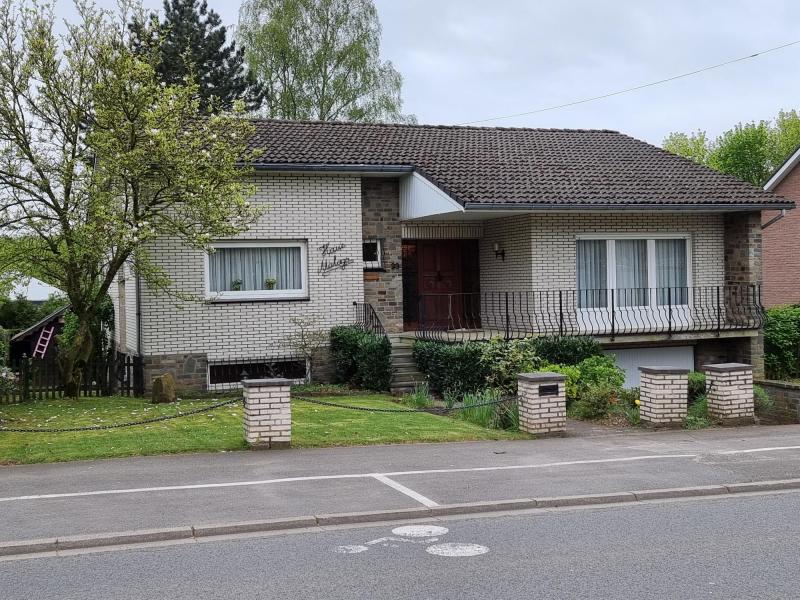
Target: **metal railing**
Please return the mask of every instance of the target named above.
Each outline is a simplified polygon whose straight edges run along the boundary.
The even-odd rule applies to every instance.
[[[365,302],[353,302],[354,314],[354,324],[362,329],[382,336],[386,335],[385,329],[373,306],[369,303]]]
[[[715,332],[761,328],[764,318],[760,285],[750,284],[733,284],[721,286],[579,290],[575,289],[489,292],[449,294],[422,294],[419,299],[417,336],[424,339],[447,341],[477,341],[500,337],[508,339],[547,335],[574,336],[586,335],[614,337],[628,335]]]

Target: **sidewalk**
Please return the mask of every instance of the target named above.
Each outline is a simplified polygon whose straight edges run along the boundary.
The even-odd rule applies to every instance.
[[[338,513],[422,508],[465,503],[715,485],[800,478],[800,425],[664,432],[628,432],[618,435],[507,442],[481,442],[272,451],[150,457],[0,468],[0,542],[146,529],[192,526]]]

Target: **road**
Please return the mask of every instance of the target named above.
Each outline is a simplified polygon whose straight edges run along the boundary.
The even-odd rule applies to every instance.
[[[178,527],[323,514],[412,508],[449,504],[492,501],[800,478],[800,425],[668,432],[630,432],[590,437],[521,441],[342,448],[168,456],[0,468],[0,542],[169,527]]]
[[[555,509],[482,518],[452,518],[431,523],[438,540],[408,535],[432,531],[392,530],[407,523],[193,543],[0,562],[0,589],[4,599],[190,599],[291,598],[341,600],[385,598],[444,599],[617,598],[659,599],[716,598],[798,598],[798,551],[800,492],[673,501],[590,509]]]

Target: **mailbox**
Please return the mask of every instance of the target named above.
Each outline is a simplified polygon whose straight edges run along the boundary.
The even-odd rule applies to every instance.
[[[550,384],[546,385],[539,385],[539,396],[554,396],[558,395],[559,390],[558,388],[558,384]]]

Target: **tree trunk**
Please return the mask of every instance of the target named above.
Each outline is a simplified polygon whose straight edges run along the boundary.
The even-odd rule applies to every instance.
[[[59,358],[62,376],[64,383],[64,396],[72,398],[79,398],[84,370],[92,353],[93,341],[89,318],[78,316],[79,324],[75,336],[67,348],[60,348]]]

